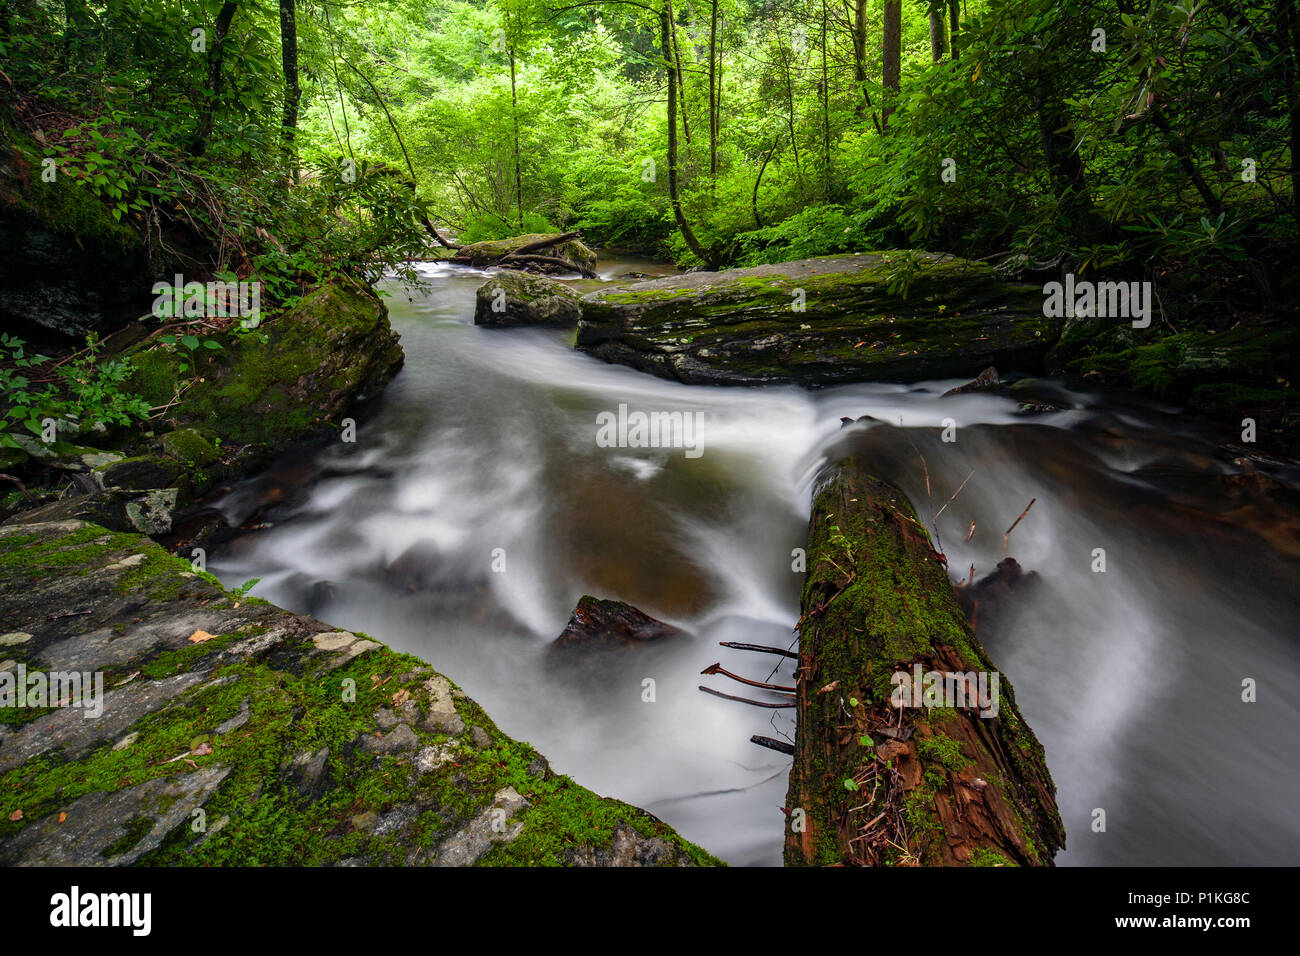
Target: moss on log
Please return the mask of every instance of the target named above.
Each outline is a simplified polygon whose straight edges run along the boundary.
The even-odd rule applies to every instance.
[[[946,573],[906,498],[894,487],[870,475],[858,459],[850,459],[838,467],[816,496],[809,532],[808,575],[802,597],[800,664],[797,676],[797,735],[787,803],[786,865],[1050,865],[1065,837],[1043,749],[1018,711],[1010,682],[995,670],[960,609]],[[979,674],[987,675],[985,699],[929,699],[938,706],[914,706],[911,690],[895,674],[916,675],[923,674],[977,675],[975,684],[944,682],[950,690],[976,691]]]

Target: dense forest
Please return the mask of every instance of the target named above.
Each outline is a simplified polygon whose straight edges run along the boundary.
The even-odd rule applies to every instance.
[[[1273,863],[1294,852],[1295,759],[1254,718],[1254,679],[1293,680],[1300,407],[1295,390],[1300,340],[1300,1],[1269,0],[0,0],[0,676],[70,660],[119,689],[110,735],[59,723],[54,700],[0,707],[0,862],[692,864],[1051,865],[1069,830],[1082,863]],[[889,701],[888,670],[998,676],[990,651],[1027,677],[988,714]],[[634,656],[649,644],[676,738],[648,717]],[[567,645],[590,650],[622,678],[557,678]],[[1290,776],[1256,807],[1243,788],[1197,789],[1253,775],[1263,765]],[[612,796],[574,786],[517,735],[534,735]],[[200,837],[185,834],[185,799],[223,821]],[[499,721],[428,666],[446,661]],[[697,684],[700,675],[737,680],[756,700]],[[1119,840],[1087,842],[1111,805]],[[745,677],[724,669],[745,653],[769,664]],[[649,421],[693,445],[645,439]],[[1296,719],[1273,695],[1272,727]]]
[[[152,255],[260,277],[281,297],[304,278],[352,268],[373,276],[421,250],[431,226],[461,243],[520,233],[578,228],[591,243],[669,253],[681,263],[722,267],[881,247],[932,248],[968,255],[1163,277],[1190,305],[1217,309],[1278,300],[1276,264],[1288,261],[1300,210],[1291,158],[1300,130],[1296,61],[1300,22],[1294,3],[1035,0],[952,2],[682,0],[678,3],[415,0],[358,3],[6,2],[0,14],[8,138],[21,133],[32,173],[47,158],[149,244]]]

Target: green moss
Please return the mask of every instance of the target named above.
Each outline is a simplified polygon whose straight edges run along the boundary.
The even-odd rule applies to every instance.
[[[102,856],[109,859],[122,854],[136,846],[155,826],[155,820],[148,817],[138,817],[129,821],[125,826],[126,832],[116,841],[100,852]]]

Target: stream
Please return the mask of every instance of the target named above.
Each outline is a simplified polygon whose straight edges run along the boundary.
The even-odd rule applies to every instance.
[[[1032,498],[1036,502],[1009,537],[1009,553],[1040,578],[980,625],[980,636],[1046,751],[1068,837],[1059,865],[1295,864],[1300,858],[1300,645],[1296,623],[1300,574],[1300,472],[1285,462],[1235,460],[1175,409],[1038,383],[1062,409],[1026,416],[1012,398],[986,392],[941,397],[956,381],[852,385],[820,390],[683,386],[573,352],[571,331],[481,329],[472,324],[474,294],[487,273],[433,263],[420,266],[429,288],[419,293],[388,283],[390,314],[406,354],[406,366],[358,426],[356,443],[329,445],[235,486],[217,505],[235,527],[274,501],[267,519],[211,556],[209,568],[229,587],[260,577],[253,594],[423,657],[477,700],[507,734],[534,744],[556,769],[595,791],[643,807],[732,865],[780,865],[788,758],[750,743],[751,734],[791,739],[794,711],[760,709],[699,692],[701,683],[730,694],[764,695],[700,670],[714,662],[751,679],[792,683],[792,661],[720,647],[721,640],[791,647],[803,574],[792,570],[792,549],[803,547],[814,484],[828,461],[852,447],[908,494],[924,522],[950,500],[937,525],[954,580],[990,573],[1002,556],[1003,534]],[[548,651],[582,594],[619,599],[687,631],[690,637],[622,654],[598,670],[557,666]],[[702,413],[701,450],[599,447],[597,415],[632,410]],[[663,267],[621,259],[604,263],[603,276]],[[1257,702],[1241,700],[1246,678],[1256,681]],[[955,441],[941,440],[944,419],[956,422]],[[840,417],[879,419],[841,429]],[[1095,809],[1105,810],[1105,832],[1094,831]]]

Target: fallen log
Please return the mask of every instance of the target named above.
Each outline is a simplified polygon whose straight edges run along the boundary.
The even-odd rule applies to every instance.
[[[519,269],[525,269],[530,265],[547,267],[564,272],[576,272],[584,278],[598,278],[595,271],[575,262],[553,256],[511,254],[503,258],[499,264],[504,267]]]
[[[1043,749],[1017,710],[1010,682],[996,672],[958,605],[952,586],[910,504],[898,489],[868,474],[862,462],[851,458],[835,469],[816,496],[810,525],[796,698],[797,732],[786,807],[787,817],[786,865],[1049,865],[1065,838]]]

